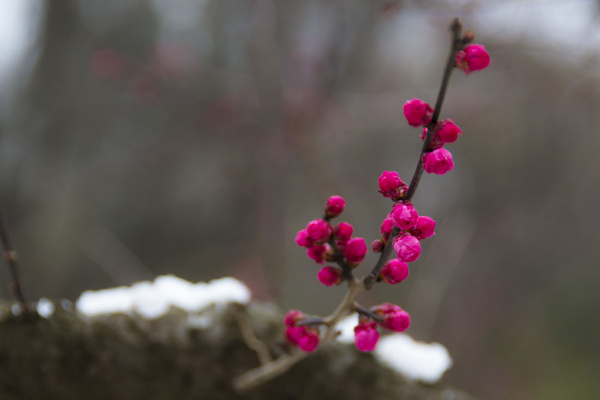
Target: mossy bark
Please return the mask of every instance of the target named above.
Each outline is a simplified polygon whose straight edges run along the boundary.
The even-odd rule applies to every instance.
[[[292,367],[288,372],[245,394],[236,393],[230,384],[233,378],[258,365],[257,356],[243,341],[236,318],[228,306],[213,307],[195,315],[175,309],[157,320],[148,320],[134,313],[88,317],[59,307],[50,318],[14,316],[8,304],[0,305],[0,400],[50,399],[142,399],[146,400],[189,399],[233,400],[238,399],[346,399],[474,400],[460,391],[436,385],[432,386],[405,381],[401,376],[378,363],[372,355],[358,352],[353,346],[338,344],[324,347]],[[281,333],[281,312],[273,305],[254,303],[244,309],[249,315],[258,338],[269,344],[275,356],[281,349],[277,346]]]

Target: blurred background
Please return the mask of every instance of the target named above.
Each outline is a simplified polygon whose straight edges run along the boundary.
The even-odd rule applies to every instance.
[[[391,300],[409,311],[414,321],[409,333],[417,339],[444,343],[456,362],[443,381],[486,399],[595,399],[600,389],[600,213],[597,206],[600,193],[600,112],[600,37],[597,1],[563,1],[223,0],[0,0],[0,200],[15,248],[20,252],[26,296],[76,299],[82,290],[129,284],[169,272],[195,282],[232,274],[250,286],[256,298],[315,314],[328,314],[344,293],[344,287],[326,288],[315,279],[318,268],[294,242],[295,233],[320,216],[326,199],[335,193],[347,199],[347,211],[342,215],[368,243],[379,237],[379,227],[392,205],[378,193],[377,179],[383,170],[396,170],[409,181],[421,147],[418,129],[407,126],[402,113],[403,102],[416,96],[434,104],[449,43],[448,24],[457,15],[493,56],[490,69],[466,76],[458,69],[453,76],[441,118],[453,118],[465,134],[448,147],[455,157],[455,169],[443,177],[425,175],[414,201],[419,212],[437,219],[437,236],[423,243],[423,256],[411,266],[410,279],[394,287],[380,285],[361,298],[365,307]],[[8,271],[0,269],[0,298],[10,298]],[[366,273],[377,258],[371,254],[360,268]]]

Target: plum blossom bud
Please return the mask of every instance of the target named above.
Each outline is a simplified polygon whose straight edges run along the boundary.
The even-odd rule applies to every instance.
[[[490,56],[483,45],[477,44],[473,44],[466,46],[464,50],[457,53],[456,62],[456,66],[464,71],[466,75],[470,74],[473,71],[481,70],[487,68],[491,62]]]
[[[334,229],[334,237],[337,241],[346,242],[350,240],[353,232],[353,228],[351,224],[344,222],[340,222]]]
[[[355,342],[356,346],[360,351],[365,352],[369,352],[374,350],[378,341],[379,337],[379,333],[376,327],[376,323],[371,321],[364,321],[366,322],[361,322],[354,328],[355,336]]]
[[[332,232],[331,226],[325,221],[321,219],[317,219],[309,222],[306,229],[308,238],[317,244],[321,244],[326,242],[329,238]]]
[[[342,213],[345,207],[345,200],[340,196],[334,195],[329,198],[326,204],[325,213],[328,218],[332,218],[337,216]]]
[[[384,171],[379,178],[378,182],[380,188],[379,193],[383,194],[384,197],[395,198],[400,196],[405,193],[408,187],[401,179],[396,171]]]
[[[304,247],[310,247],[313,245],[313,241],[308,238],[308,235],[306,229],[302,229],[304,230],[299,231],[296,236],[295,241],[299,246]]]
[[[427,216],[419,216],[416,226],[409,231],[411,235],[415,237],[420,240],[431,237],[435,234],[434,230],[436,225],[436,221],[431,218]]]
[[[303,351],[307,352],[311,352],[315,350],[318,346],[320,338],[319,337],[319,333],[317,329],[307,328],[299,339],[297,343],[299,348]]]
[[[396,252],[399,259],[405,262],[412,262],[418,259],[420,255],[421,251],[421,246],[419,240],[415,237],[411,235],[405,235],[397,239],[394,244],[394,249]]]
[[[392,216],[388,216],[382,223],[380,230],[381,233],[386,242],[388,240],[391,234],[392,230],[394,226],[394,223],[391,217]]]
[[[396,312],[397,311],[402,310],[400,307],[394,304],[390,303],[383,303],[372,308],[371,311],[380,316],[384,316],[390,313]]]
[[[322,264],[325,260],[325,254],[327,250],[327,248],[324,244],[319,246],[314,246],[307,249],[307,254],[309,258],[320,264]]]
[[[326,286],[333,286],[338,284],[342,282],[342,271],[338,268],[330,266],[326,266],[319,271],[317,276],[318,280]]]
[[[287,326],[285,332],[286,338],[289,343],[293,344],[297,344],[300,339],[304,334],[306,330],[306,326]]]
[[[404,114],[409,124],[410,125],[415,127],[427,125],[431,120],[433,113],[433,109],[430,105],[423,101],[417,98],[413,98],[405,103],[403,108]]]
[[[362,262],[367,252],[367,246],[364,238],[357,237],[351,239],[347,242],[346,246],[343,251],[343,255],[349,263],[357,263]]]
[[[380,278],[381,280],[391,284],[396,284],[404,280],[408,277],[409,273],[409,269],[407,263],[403,262],[398,259],[392,259],[385,264],[380,274]]]
[[[406,330],[409,326],[411,321],[410,316],[406,311],[402,310],[398,310],[393,312],[385,314],[384,324],[386,328],[398,332],[402,332]]]
[[[391,218],[395,226],[403,230],[409,229],[415,226],[417,222],[418,217],[418,213],[410,202],[400,202],[395,205],[393,210],[391,214]]]
[[[383,251],[384,246],[382,241],[380,240],[376,240],[372,242],[371,249],[374,253],[378,253]]]
[[[284,324],[287,326],[292,326],[296,324],[299,321],[305,318],[305,316],[302,312],[298,310],[292,309],[287,312],[284,317]]]
[[[454,166],[452,155],[449,151],[443,148],[439,148],[425,155],[423,163],[424,168],[427,173],[433,173],[437,175],[442,175],[452,170]]]
[[[448,119],[441,121],[436,124],[436,130],[435,135],[439,140],[442,144],[455,142],[457,139],[459,134],[462,134],[462,130],[454,123],[452,119]]]

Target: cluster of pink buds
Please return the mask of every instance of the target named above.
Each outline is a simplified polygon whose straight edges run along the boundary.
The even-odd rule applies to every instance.
[[[344,212],[345,200],[339,196],[333,196],[328,199],[324,213],[324,218],[310,221],[306,228],[297,233],[295,241],[299,246],[306,247],[308,257],[320,264],[327,262],[339,262],[351,269],[356,267],[364,258],[368,249],[364,238],[352,237],[354,227],[345,221],[333,226],[328,221]],[[343,270],[334,266],[325,266],[317,274],[318,280],[326,286],[334,286],[344,281]],[[341,254],[342,260],[335,254]]]
[[[457,140],[462,131],[452,119],[438,120],[439,111],[420,99],[414,98],[404,104],[403,111],[409,125],[422,128],[421,138],[426,143],[410,186],[404,182],[396,171],[383,171],[378,180],[380,194],[394,201],[393,209],[380,225],[381,238],[372,242],[371,249],[374,253],[382,253],[379,261],[370,273],[361,280],[354,278],[353,271],[365,257],[367,250],[365,239],[353,236],[353,227],[344,221],[334,226],[329,222],[344,211],[345,201],[339,196],[332,196],[327,201],[323,217],[309,222],[305,228],[297,233],[295,241],[298,245],[306,248],[307,256],[319,264],[330,263],[336,264],[323,266],[317,275],[318,280],[326,286],[334,286],[348,280],[350,291],[345,304],[340,305],[342,311],[326,319],[308,318],[298,310],[290,310],[285,317],[287,342],[305,351],[313,351],[319,344],[319,324],[325,325],[331,330],[344,312],[355,311],[359,313],[359,322],[354,328],[356,348],[361,351],[373,351],[380,336],[378,326],[396,332],[404,332],[411,323],[409,314],[397,305],[386,303],[367,309],[359,305],[351,295],[355,289],[370,289],[375,282],[398,284],[409,277],[409,263],[416,261],[421,253],[421,241],[435,235],[436,221],[427,216],[419,215],[411,200],[422,172],[442,175],[452,170],[454,166],[452,155],[444,146]],[[470,31],[462,36],[459,42],[455,40],[445,74],[447,78],[454,59],[454,66],[463,70],[466,74],[486,68],[490,63],[490,56],[482,45],[470,43],[475,35]],[[453,31],[457,35],[462,27],[458,18],[453,25]],[[391,249],[395,252],[396,258],[390,259]],[[437,103],[439,108],[443,99],[441,94]],[[331,337],[329,329],[324,338]]]

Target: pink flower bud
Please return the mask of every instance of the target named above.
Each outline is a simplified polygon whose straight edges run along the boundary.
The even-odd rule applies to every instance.
[[[437,137],[442,144],[455,142],[457,139],[459,134],[462,134],[462,130],[450,119],[446,119],[437,123],[436,126],[435,137]]]
[[[449,151],[443,148],[439,148],[425,155],[423,164],[424,168],[427,173],[433,173],[437,175],[442,175],[449,171],[453,169],[454,165],[452,155]]]
[[[325,254],[327,250],[327,248],[324,244],[319,246],[314,246],[307,249],[307,254],[309,258],[320,264],[324,263],[325,258]]]
[[[431,120],[433,113],[433,109],[430,105],[423,101],[417,98],[413,98],[405,103],[403,108],[404,114],[409,124],[414,127],[427,125]]]
[[[403,230],[409,229],[415,226],[417,222],[418,217],[418,213],[410,202],[400,202],[395,205],[393,210],[391,214],[391,218],[395,226]]]
[[[458,51],[456,59],[456,66],[462,69],[467,76],[470,72],[485,69],[490,65],[491,61],[490,56],[483,45],[477,44],[473,44],[465,47],[465,51]]]
[[[340,196],[335,195],[330,197],[327,202],[325,212],[328,217],[331,218],[335,217],[342,213],[345,207],[345,200]]]
[[[382,241],[380,240],[376,240],[372,242],[371,249],[374,253],[378,253],[383,251],[384,246]]]
[[[330,225],[322,219],[318,219],[309,222],[306,229],[308,238],[318,244],[324,243],[328,240],[331,233],[332,233],[332,229]]]
[[[376,323],[371,321],[366,322],[361,322],[354,328],[355,336],[355,342],[356,346],[360,351],[365,352],[369,352],[374,350],[378,341],[379,337],[379,333],[376,327]]]
[[[285,331],[286,338],[289,343],[293,344],[297,344],[298,342],[304,334],[306,330],[306,326],[288,326]]]
[[[298,310],[293,309],[288,311],[284,317],[284,324],[287,326],[291,326],[295,325],[298,321],[303,319],[306,317],[305,316],[302,312]]]
[[[319,271],[317,276],[318,280],[326,286],[333,286],[338,284],[342,282],[342,272],[340,269],[330,266],[326,266]]]
[[[318,330],[309,328],[304,331],[304,334],[300,338],[297,343],[299,348],[303,351],[307,352],[311,352],[315,350],[318,346],[320,340]]]
[[[308,235],[306,229],[302,229],[304,230],[299,231],[296,236],[295,241],[299,246],[304,247],[308,247],[306,248],[313,246],[313,241],[308,238]]]
[[[397,172],[393,171],[384,171],[378,180],[380,189],[379,193],[383,194],[384,197],[395,198],[401,195],[406,192],[408,186],[402,181]]]
[[[372,308],[371,310],[376,314],[382,316],[401,310],[402,310],[400,307],[394,304],[390,303],[383,303]]]
[[[340,222],[334,229],[334,237],[337,241],[346,242],[350,240],[353,232],[353,228],[351,224],[344,222]]]
[[[436,225],[436,221],[431,218],[427,216],[419,216],[416,226],[409,231],[411,235],[415,236],[417,239],[422,240],[431,236],[435,235],[434,229]]]
[[[384,323],[386,328],[398,332],[402,332],[406,330],[409,326],[411,321],[410,316],[405,310],[399,310],[385,315]]]
[[[343,255],[349,263],[357,263],[362,262],[367,252],[367,246],[364,238],[357,237],[351,239],[347,242],[346,246],[343,251]]]
[[[388,216],[382,223],[380,230],[381,233],[386,241],[388,240],[391,234],[392,230],[394,226],[394,223],[391,217],[392,216]]]
[[[380,279],[388,283],[392,284],[396,284],[404,280],[408,277],[409,273],[409,269],[407,263],[404,262],[397,259],[392,259],[385,264],[382,270],[380,275]]]
[[[405,235],[397,239],[394,244],[394,249],[396,252],[399,259],[405,262],[412,262],[418,259],[420,255],[421,251],[421,246],[419,240],[415,237],[411,235]]]

